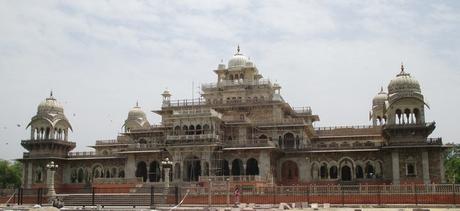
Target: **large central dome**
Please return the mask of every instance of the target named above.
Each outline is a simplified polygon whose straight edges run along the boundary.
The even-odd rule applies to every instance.
[[[240,67],[244,67],[249,60],[248,57],[244,56],[240,51],[240,47],[238,45],[237,52],[228,62],[228,66],[229,70],[231,68]]]

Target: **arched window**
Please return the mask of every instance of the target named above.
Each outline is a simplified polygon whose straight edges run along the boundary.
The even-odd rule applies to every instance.
[[[188,132],[189,131],[188,135],[194,135],[195,133],[195,128],[192,124],[191,126],[190,124],[189,128]]]
[[[402,121],[403,123],[402,118],[402,111],[399,109],[396,110],[395,120],[395,124],[403,124]]]
[[[291,133],[286,133],[284,136],[284,149],[294,149],[295,147],[295,142],[294,135]]]
[[[352,176],[351,169],[349,166],[343,166],[341,169],[341,177],[342,181],[350,181],[352,180]]]
[[[368,162],[366,165],[365,169],[366,177],[367,178],[373,178],[375,175],[375,170],[372,164]]]
[[[182,131],[183,129],[182,134],[188,135],[188,127],[185,125],[184,124]]]
[[[323,179],[327,179],[328,175],[327,174],[327,164],[323,164],[320,168],[320,178]]]
[[[244,74],[242,72],[240,75],[240,79],[244,79]]]
[[[180,133],[180,126],[176,126],[174,129],[174,135],[179,135]]]
[[[147,181],[147,166],[145,162],[144,161],[140,161],[137,165],[136,172],[135,171],[135,176],[139,178],[141,177],[144,183],[145,182]]]
[[[196,134],[198,135],[202,134],[202,129],[201,125],[198,124],[196,127]]]
[[[416,174],[415,167],[413,163],[409,163],[407,164],[406,165],[406,172],[407,176],[411,177],[416,176]]]
[[[259,175],[259,169],[257,160],[253,158],[251,158],[247,160],[246,167],[246,175]]]
[[[204,124],[203,127],[203,133],[206,134],[210,133],[210,129],[208,124]]]
[[[230,174],[229,164],[227,160],[223,160],[222,163],[222,173],[220,173],[224,176],[229,176]]]
[[[81,167],[78,171],[77,175],[77,179],[78,183],[82,183],[84,180],[84,173],[82,168]]]
[[[337,166],[332,166],[329,170],[329,174],[331,179],[337,179],[338,175]]]
[[[410,124],[412,123],[411,120],[411,113],[410,109],[406,108],[404,111],[404,117],[405,115],[404,119],[404,123],[406,124]]]

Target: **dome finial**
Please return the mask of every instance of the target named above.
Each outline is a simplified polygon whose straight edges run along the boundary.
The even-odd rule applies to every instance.
[[[401,73],[404,73],[404,65],[402,61],[401,64]]]
[[[237,53],[240,53],[240,47],[238,43],[237,49]]]
[[[380,92],[383,92],[383,86],[381,86],[381,88]]]
[[[50,98],[54,97],[53,96],[53,92],[51,88],[50,94]]]
[[[140,107],[138,105],[138,99],[136,102],[136,107]]]

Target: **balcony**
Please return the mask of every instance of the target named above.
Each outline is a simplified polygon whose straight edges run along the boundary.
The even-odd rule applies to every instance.
[[[202,134],[198,135],[167,135],[166,140],[166,145],[168,146],[181,145],[207,145],[220,144],[219,135],[215,134]]]
[[[267,86],[271,87],[272,85],[272,83],[267,79],[262,79],[254,81],[244,80],[223,80],[217,83],[213,83],[203,84],[202,87],[202,91],[210,91],[217,88],[231,87],[244,86]]]
[[[81,152],[70,152],[68,153],[68,157],[76,158],[77,157],[93,157],[97,156],[97,155],[95,151],[85,151]]]
[[[239,147],[237,148],[252,147],[276,147],[276,146],[273,142],[268,140],[269,139],[246,139],[242,140],[227,140],[224,142],[224,146],[227,148],[232,148]]]
[[[195,99],[187,99],[179,100],[167,101],[163,101],[162,106],[163,108],[174,107],[178,107],[197,106],[202,106],[207,104],[206,100],[203,98],[199,98]]]
[[[428,143],[426,144],[433,145],[442,145],[442,138],[440,137],[436,137],[438,138],[428,138],[426,142]]]
[[[307,107],[292,107],[293,110],[295,114],[300,115],[312,115],[312,111],[311,107],[305,106]]]
[[[96,140],[96,145],[107,145],[116,144],[119,142],[115,139],[111,139],[109,140]]]
[[[290,119],[266,120],[254,120],[251,122],[258,126],[274,126],[293,125],[305,125],[306,123],[304,119],[300,118],[293,118],[295,119]]]
[[[325,127],[321,127],[315,128],[316,133],[320,138],[325,137],[347,136],[360,135],[368,135],[373,136],[380,135],[381,133],[382,127],[380,126],[364,125],[359,125],[357,126],[343,126]]]

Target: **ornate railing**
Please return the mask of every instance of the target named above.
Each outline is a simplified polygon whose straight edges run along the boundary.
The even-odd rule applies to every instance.
[[[202,89],[203,91],[207,91],[207,90],[221,87],[236,86],[248,86],[265,85],[272,86],[272,83],[267,79],[261,79],[259,80],[250,81],[246,80],[223,80],[217,83],[212,83],[204,84],[202,85]]]
[[[110,139],[106,140],[96,140],[96,145],[99,145],[112,144],[118,143],[119,142],[115,139]]]
[[[252,147],[271,146],[275,147],[275,144],[267,139],[246,139],[242,140],[228,140],[224,141],[224,146],[227,147]]]
[[[167,101],[163,101],[162,106],[163,107],[177,107],[196,106],[200,106],[208,104],[204,98],[198,98],[196,99],[187,99],[177,100]]]
[[[93,157],[98,156],[95,151],[83,151],[81,152],[69,152],[68,155],[70,157]]]
[[[213,182],[223,182],[227,181],[232,182],[242,182],[249,181],[247,182],[258,181],[264,181],[264,178],[260,176],[256,175],[246,175],[242,176],[201,176],[199,177],[199,181],[206,182],[212,181]]]
[[[311,115],[312,113],[311,107],[307,107],[309,106],[305,107],[292,107],[293,111],[297,114],[304,114]]]
[[[200,134],[198,135],[168,135],[166,136],[166,140],[194,140],[207,139],[211,139],[218,140],[219,139],[219,135],[215,134]]]

